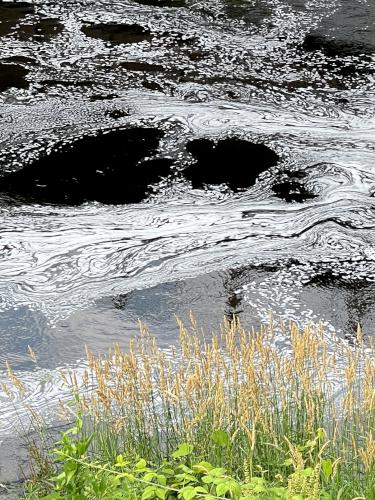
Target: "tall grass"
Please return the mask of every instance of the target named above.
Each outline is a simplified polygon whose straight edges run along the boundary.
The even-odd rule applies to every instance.
[[[327,342],[322,326],[308,326],[301,330],[294,323],[278,325],[276,329],[272,320],[257,331],[244,329],[238,320],[225,320],[218,333],[206,339],[192,317],[189,329],[178,320],[179,344],[169,350],[159,348],[156,340],[142,325],[139,337],[131,342],[126,353],[116,346],[105,356],[97,356],[87,350],[87,368],[81,378],[74,370],[61,372],[62,381],[70,388],[76,406],[72,413],[83,415],[84,433],[91,436],[89,457],[97,463],[115,464],[120,454],[131,460],[141,458],[158,465],[182,443],[192,445],[194,460],[204,460],[224,469],[241,482],[259,475],[271,483],[285,484],[294,476],[290,474],[311,465],[321,487],[335,499],[375,499],[375,347],[363,339],[360,328],[353,343],[331,337]],[[25,387],[9,366],[8,371],[11,382],[23,392]],[[71,406],[64,404],[62,410],[71,415]]]
[[[277,334],[271,323],[258,330],[246,331],[237,320],[225,321],[218,334],[206,339],[193,320],[189,330],[179,321],[179,345],[169,351],[160,349],[155,339],[142,326],[140,337],[130,343],[128,352],[123,352],[117,346],[104,358],[87,351],[88,366],[82,381],[78,382],[74,371],[62,374],[65,383],[71,387],[80,410],[85,416],[87,433],[93,431],[92,452],[97,457],[114,462],[119,452],[131,457],[142,457],[155,463],[160,462],[183,442],[193,444],[195,457],[225,468],[236,477],[263,475],[268,481],[288,476],[292,461],[295,469],[307,459],[318,464],[323,458],[333,465],[328,479],[322,472],[322,480],[333,498],[358,498],[375,499],[375,359],[373,346],[366,344],[359,329],[354,345],[335,339],[326,341],[322,327],[307,326],[302,332],[295,324],[280,325]],[[216,431],[223,431],[229,438],[226,446],[222,446],[213,437]],[[317,439],[320,446],[311,446]]]

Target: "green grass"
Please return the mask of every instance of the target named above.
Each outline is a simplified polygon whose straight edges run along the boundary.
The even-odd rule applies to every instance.
[[[218,335],[206,341],[193,320],[191,333],[179,322],[180,343],[172,353],[159,349],[154,338],[144,330],[125,353],[116,347],[104,358],[87,353],[87,370],[81,383],[73,372],[61,374],[63,382],[71,388],[78,427],[63,437],[51,459],[55,473],[37,474],[29,484],[28,499],[40,498],[45,493],[53,494],[52,498],[128,498],[190,498],[226,498],[355,499],[375,500],[375,349],[365,343],[359,331],[354,347],[336,339],[327,341],[321,327],[298,330],[296,325],[282,325],[285,350],[280,349],[273,327],[267,324],[258,332],[244,330],[238,322],[226,322]],[[210,468],[219,469],[217,483],[205,483]],[[182,443],[189,447],[189,453],[178,458],[174,454]],[[217,485],[232,484],[232,489],[218,495]],[[208,493],[196,491],[193,497],[191,488],[208,488]],[[178,481],[181,474],[190,474],[190,480]],[[146,462],[142,471],[136,469],[140,459]],[[200,462],[208,464],[205,472],[198,470]],[[119,457],[127,463],[119,466]],[[145,475],[152,484],[145,484]]]

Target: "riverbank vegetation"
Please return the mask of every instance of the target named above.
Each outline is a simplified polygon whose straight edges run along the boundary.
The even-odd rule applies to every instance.
[[[205,338],[193,319],[189,329],[179,322],[179,345],[169,350],[159,348],[155,339],[142,326],[139,338],[131,342],[126,353],[115,347],[105,358],[87,351],[87,369],[79,376],[78,371],[61,372],[62,381],[72,390],[72,402],[62,405],[64,414],[76,417],[74,426],[62,434],[59,442],[46,460],[43,453],[34,453],[43,467],[27,484],[25,499],[173,499],[217,498],[250,499],[375,499],[375,350],[358,331],[354,342],[327,337],[321,326],[308,326],[302,332],[295,324],[267,325],[258,330],[246,331],[237,320],[226,321],[217,335]]]

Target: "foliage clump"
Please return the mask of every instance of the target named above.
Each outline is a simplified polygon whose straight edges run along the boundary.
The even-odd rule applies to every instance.
[[[207,340],[193,319],[189,330],[179,321],[180,345],[169,350],[159,348],[155,339],[142,327],[139,338],[131,342],[126,353],[116,346],[105,358],[87,351],[87,368],[82,377],[75,371],[61,372],[62,382],[71,389],[74,408],[65,403],[64,410],[71,419],[72,411],[79,417],[76,429],[64,435],[55,453],[54,480],[47,474],[35,481],[30,498],[37,498],[35,491],[48,493],[50,499],[113,498],[176,498],[286,498],[295,500],[375,498],[375,349],[365,341],[360,330],[353,344],[330,337],[328,343],[322,326],[308,326],[301,331],[295,324],[275,326],[272,322],[257,331],[244,329],[237,320],[226,321],[218,334]],[[21,384],[10,370],[13,383]]]

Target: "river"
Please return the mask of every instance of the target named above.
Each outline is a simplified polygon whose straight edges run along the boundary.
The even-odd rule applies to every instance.
[[[267,321],[270,309],[279,318],[305,322],[323,320],[326,330],[350,341],[360,321],[367,336],[373,335],[375,278],[375,84],[375,7],[370,0],[58,0],[0,4],[0,370],[0,380],[6,380],[5,360],[25,380],[30,390],[26,402],[47,413],[62,394],[57,379],[58,367],[83,365],[85,344],[96,352],[105,352],[114,341],[124,346],[137,331],[138,318],[146,323],[164,346],[172,345],[178,337],[174,314],[186,319],[191,309],[207,331],[213,330],[225,315],[237,314],[247,326]],[[0,439],[7,439],[14,434],[14,416],[25,404],[16,393],[12,401],[0,392]],[[126,155],[128,171],[108,181],[122,153]],[[39,355],[37,365],[29,359],[28,345]],[[264,145],[258,156],[253,143]]]

